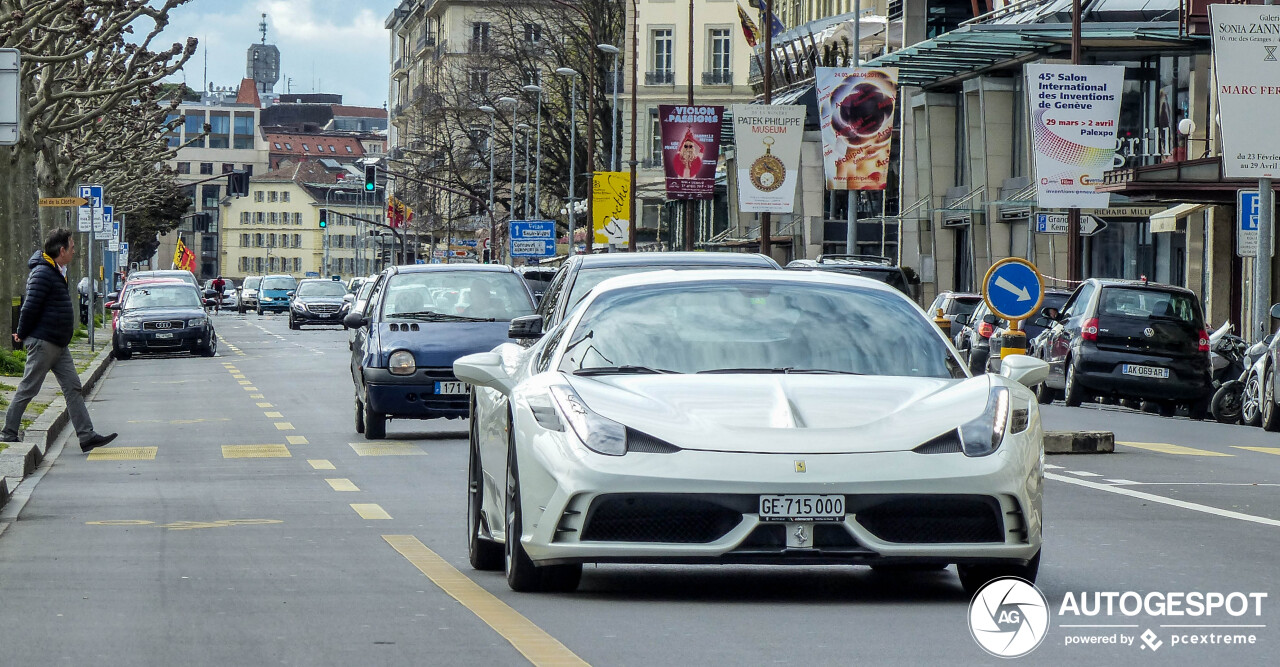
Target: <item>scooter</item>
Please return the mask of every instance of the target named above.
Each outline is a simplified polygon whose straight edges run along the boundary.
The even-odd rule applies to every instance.
[[[1244,349],[1238,362],[1229,363],[1223,367],[1224,374],[1237,367],[1241,369],[1237,379],[1222,382],[1212,399],[1210,409],[1216,420],[1221,423],[1242,423],[1246,425],[1257,425],[1260,417],[1262,362],[1274,337],[1273,335]],[[1215,368],[1215,383],[1219,374]],[[1237,349],[1243,348],[1242,343]]]

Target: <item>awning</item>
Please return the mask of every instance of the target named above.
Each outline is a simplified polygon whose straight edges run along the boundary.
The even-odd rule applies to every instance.
[[[1177,221],[1207,208],[1210,204],[1181,204],[1150,216],[1151,228],[1151,233],[1172,232],[1178,232]]]

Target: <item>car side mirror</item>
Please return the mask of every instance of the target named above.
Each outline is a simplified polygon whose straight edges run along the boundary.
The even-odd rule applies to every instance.
[[[493,352],[486,352],[464,356],[455,361],[453,365],[453,375],[466,384],[494,389],[506,395],[510,394],[514,386],[512,380],[503,366],[501,355]]]
[[[210,289],[208,289],[203,291],[204,296],[208,298],[217,296],[217,291]]]
[[[203,300],[203,302],[204,306],[209,307],[213,306],[216,304],[216,300],[207,298]]]
[[[351,303],[355,301],[355,296],[352,294],[347,294],[343,296],[343,301],[347,303]]]
[[[1272,306],[1270,310],[1270,317],[1280,319],[1280,302]]]
[[[1057,308],[1050,307],[1046,307],[1041,309],[1040,315],[1051,322],[1060,321],[1060,313]]]
[[[295,296],[295,291],[288,291],[286,295],[287,297],[292,298]]]
[[[995,325],[999,322],[999,318],[993,314],[986,314],[982,319],[983,322],[988,324]]]
[[[109,310],[120,310],[120,305],[113,301],[105,304],[105,307]]]
[[[514,339],[535,339],[540,338],[543,334],[543,315],[535,314],[515,318],[511,320],[508,332],[508,337]]]
[[[954,317],[953,323],[954,325],[963,326],[968,324],[970,320],[970,314],[959,314]]]
[[[110,302],[119,301],[119,294],[117,290],[106,295],[106,301]]]
[[[1049,367],[1047,363],[1040,359],[1022,354],[1005,356],[1001,361],[1001,365],[999,374],[1009,379],[1020,383],[1029,388],[1034,387],[1044,382],[1049,372]]]
[[[351,312],[342,319],[345,326],[352,329],[362,327],[367,323],[362,313],[356,312]]]

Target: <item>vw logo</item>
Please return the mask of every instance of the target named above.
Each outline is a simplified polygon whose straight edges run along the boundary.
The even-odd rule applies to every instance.
[[[1155,334],[1154,328],[1148,327],[1144,329],[1144,334],[1148,337],[1153,337]]]
[[[1026,655],[1038,647],[1043,640],[1049,625],[1049,610],[1046,598],[1034,585],[1022,579],[1010,577],[990,581],[973,597],[969,609],[969,625],[972,636],[982,649],[994,656],[1004,658],[1014,658]]]
[[[167,329],[171,327],[171,323],[166,321],[156,322],[154,325],[155,328],[160,329]]]

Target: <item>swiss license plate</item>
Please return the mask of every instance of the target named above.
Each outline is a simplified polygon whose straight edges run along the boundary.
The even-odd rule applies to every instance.
[[[844,495],[783,495],[760,495],[759,500],[759,519],[770,521],[839,521],[844,519],[845,513]]]
[[[1129,364],[1122,364],[1122,373],[1131,376],[1156,378],[1165,379],[1169,378],[1169,370],[1166,368]]]
[[[463,394],[467,393],[465,383],[457,381],[435,382],[434,394],[452,395]]]
[[[154,335],[158,339],[172,339],[175,335],[172,333],[158,333]]]

